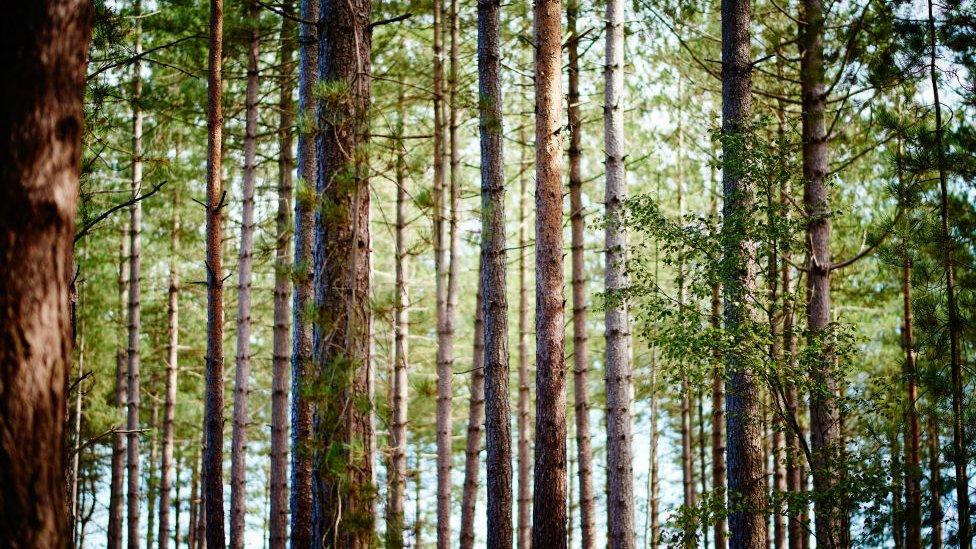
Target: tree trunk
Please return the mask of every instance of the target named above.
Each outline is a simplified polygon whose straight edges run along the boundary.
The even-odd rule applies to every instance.
[[[191,489],[189,505],[189,517],[187,538],[187,549],[195,549],[196,545],[196,541],[198,517],[200,506],[200,502],[198,490],[200,473],[200,455],[194,457],[191,478]]]
[[[608,429],[607,434],[609,547],[617,549],[630,549],[635,548],[633,478],[631,449],[632,429],[632,376],[629,319],[626,303],[616,303],[605,311],[606,343],[606,385]],[[606,10],[606,40],[604,114],[604,144],[606,156],[606,185],[605,200],[606,230],[605,285],[607,293],[611,296],[628,285],[626,270],[626,230],[623,219],[623,202],[626,197],[623,103],[624,86],[623,81],[625,43],[623,0],[608,0]],[[556,100],[561,102],[559,91]],[[555,173],[558,178],[558,164]]]
[[[5,108],[0,119],[0,249],[0,417],[4,418],[0,447],[0,539],[12,547],[62,547],[68,545],[64,427],[72,342],[69,289],[73,275],[73,243],[84,116],[82,103],[91,26],[91,6],[88,1],[24,2],[9,10],[0,26],[5,59],[0,94]]]
[[[165,394],[163,418],[162,454],[160,470],[159,529],[158,537],[159,549],[167,549],[169,540],[170,493],[172,489],[175,409],[177,394],[179,328],[179,297],[180,285],[178,255],[180,247],[180,196],[178,189],[174,191],[173,204],[173,215],[171,233],[167,316],[168,320],[167,352]]]
[[[408,407],[408,345],[409,323],[407,281],[408,255],[406,227],[408,199],[406,169],[406,151],[403,141],[404,121],[403,92],[401,87],[396,132],[396,215],[395,238],[395,280],[393,322],[394,350],[390,431],[391,448],[390,489],[387,511],[387,548],[404,548],[404,504],[405,498]]]
[[[299,186],[295,202],[295,249],[294,253],[295,285],[293,311],[294,330],[292,347],[291,466],[290,519],[291,547],[310,547],[312,543],[312,404],[307,394],[314,381],[312,365],[313,341],[313,285],[312,262],[314,231],[314,215],[319,203],[315,185],[317,166],[315,147],[317,136],[316,124],[308,124],[309,130],[298,132],[298,170]],[[305,22],[300,25],[300,46],[298,106],[300,117],[314,121],[318,108],[313,89],[317,81],[318,53],[318,30],[313,22],[319,19],[319,0],[300,0],[300,19]]]
[[[840,421],[837,401],[838,381],[833,373],[834,363],[829,326],[831,319],[830,278],[831,271],[829,190],[825,179],[828,172],[828,137],[825,124],[826,92],[824,81],[824,14],[821,0],[803,0],[799,40],[801,61],[801,75],[804,199],[809,263],[807,320],[811,343],[824,349],[811,369],[811,379],[823,379],[823,385],[811,389],[810,402],[812,465],[815,490],[821,495],[833,490],[840,478],[834,464],[839,461]],[[815,533],[819,546],[834,548],[843,546],[843,504],[834,497],[823,497],[815,501]]]
[[[711,472],[714,498],[723,505],[725,504],[726,487],[725,436],[725,382],[721,356],[716,352],[711,374]],[[717,280],[711,286],[710,307],[710,327],[718,333],[721,328],[721,284]],[[715,549],[727,549],[727,523],[724,517],[717,517],[713,529]],[[710,205],[710,216],[715,224],[719,224],[718,211],[718,192],[714,166],[712,166],[710,179],[713,183]]]
[[[941,247],[944,252],[943,258],[946,282],[946,296],[948,312],[948,328],[950,344],[953,438],[951,451],[955,472],[956,499],[959,545],[960,549],[969,549],[972,543],[970,529],[968,463],[965,429],[964,390],[961,343],[963,326],[956,295],[955,245],[950,231],[949,204],[947,185],[947,163],[944,140],[944,131],[938,79],[937,54],[937,39],[933,0],[927,1],[931,56],[929,69],[934,100],[936,146],[940,188]]]
[[[118,426],[117,432],[113,436],[113,449],[111,465],[111,476],[109,508],[109,517],[107,533],[107,549],[121,549],[123,538],[122,528],[123,524],[126,444],[127,438],[123,424]],[[120,241],[118,287],[119,308],[118,313],[120,328],[126,324],[126,298],[128,289],[129,234],[126,220],[122,230]],[[118,348],[116,359],[116,405],[120,414],[126,410],[127,402],[127,372],[126,346]]]
[[[723,180],[723,236],[725,281],[723,279],[725,328],[737,344],[724,356],[727,376],[727,451],[728,477],[730,546],[738,548],[765,549],[767,545],[765,470],[762,458],[760,414],[760,394],[758,378],[741,356],[750,352],[746,335],[756,320],[750,297],[755,293],[755,243],[748,234],[743,233],[754,205],[754,185],[741,168],[742,142],[750,131],[751,113],[750,7],[748,3],[722,3],[722,59],[724,159]]]
[[[135,201],[130,208],[129,235],[130,243],[128,300],[127,396],[127,546],[131,549],[139,549],[141,537],[139,527],[140,513],[140,462],[139,445],[140,366],[141,292],[141,201]],[[134,200],[141,192],[143,175],[142,146],[143,120],[141,107],[142,85],[140,60],[136,60],[133,65],[133,159],[131,179],[131,194]],[[141,20],[138,16],[141,11],[141,2],[136,0],[135,51],[137,56],[142,52]]]
[[[470,389],[469,413],[467,433],[465,471],[462,502],[460,545],[462,549],[473,549],[475,540],[474,531],[475,506],[477,502],[478,474],[482,432],[485,419],[485,377],[484,362],[485,358],[483,297],[481,269],[479,265],[479,273],[473,336],[472,375]]]
[[[159,412],[158,400],[153,396],[152,401],[150,421],[150,450],[148,458],[147,493],[147,515],[146,546],[151,549],[155,544],[154,536],[156,533],[156,511],[158,480],[155,466],[157,462],[158,454]]]
[[[918,397],[917,374],[915,352],[912,299],[912,262],[907,247],[903,248],[902,281],[903,309],[903,325],[902,334],[905,353],[904,374],[906,381],[906,427],[904,432],[905,460],[905,524],[906,528],[905,545],[906,549],[919,549],[921,545],[921,496],[920,429],[917,407]]]
[[[222,98],[223,0],[211,0],[208,72],[208,138],[206,230],[207,304],[207,319],[206,392],[204,416],[205,447],[202,470],[206,542],[208,549],[222,549],[225,545],[224,522],[224,501],[222,471],[223,463],[224,392],[223,371],[223,281],[222,254],[223,226],[222,211],[225,196],[222,187],[221,159],[223,119]]]
[[[561,176],[562,138],[561,134],[563,98],[561,79],[561,34],[562,0],[534,2],[536,150],[536,407],[532,547],[556,549],[566,546],[566,400],[564,389],[564,316],[562,203],[563,187]],[[628,414],[613,432],[627,433]],[[625,382],[613,376],[611,385],[626,388]],[[610,400],[609,407],[623,407],[624,403]],[[613,464],[626,468],[630,461]],[[617,335],[616,328],[610,328],[607,333]]]
[[[260,30],[256,23],[260,13],[256,0],[250,0],[246,3],[247,15],[252,22],[248,31],[247,55],[248,61],[245,101],[244,171],[242,185],[242,220],[239,246],[238,267],[235,374],[231,458],[230,546],[234,549],[243,549],[246,508],[246,466],[249,380],[250,372],[251,302],[254,236],[254,208],[258,105]]]
[[[319,15],[319,97],[317,149],[318,163],[317,189],[325,211],[319,215],[315,235],[314,276],[316,309],[329,312],[316,326],[315,366],[329,397],[315,404],[315,454],[313,458],[313,538],[326,546],[360,549],[372,546],[374,535],[372,471],[372,418],[370,347],[370,200],[367,164],[368,112],[371,93],[371,61],[370,0],[325,0]]]
[[[271,549],[284,549],[288,540],[288,433],[289,429],[288,400],[290,307],[291,279],[292,257],[290,245],[292,223],[291,214],[293,186],[292,175],[295,163],[292,147],[295,115],[293,99],[295,63],[293,57],[296,27],[293,3],[287,1],[283,6],[284,14],[282,18],[279,41],[281,46],[280,58],[281,70],[279,77],[280,94],[279,101],[279,119],[278,200],[276,218],[276,234],[272,379],[269,543]]]
[[[891,486],[890,484],[892,538],[895,549],[904,549],[904,520],[902,482],[902,473],[903,469],[901,448],[896,427],[888,433],[889,439],[889,451],[891,459]],[[900,419],[896,416],[892,422],[893,425],[898,425]]]
[[[487,547],[509,549],[512,545],[512,492],[511,437],[509,429],[509,366],[506,282],[505,210],[504,164],[502,130],[503,126],[500,45],[500,0],[478,0],[478,15],[479,128],[482,164],[481,177],[481,220],[482,224],[481,263],[481,282],[484,312],[485,375],[487,514]]]
[[[941,487],[942,483],[941,472],[941,448],[939,428],[934,410],[929,416],[927,423],[929,450],[929,477],[930,499],[930,514],[929,521],[932,527],[931,536],[932,549],[939,549],[943,548],[942,531],[942,523],[944,515],[941,499]]]
[[[528,245],[528,179],[527,168],[530,163],[526,124],[521,124],[519,130],[519,141],[524,145],[520,147],[521,158],[519,170],[519,222],[518,293],[519,297],[518,314],[518,404],[517,427],[518,436],[517,463],[518,494],[517,499],[517,548],[522,549],[531,549],[531,524],[532,490],[530,486],[531,478],[531,421],[529,345],[530,330],[528,304],[528,281],[526,256]]]
[[[651,536],[650,545],[652,549],[659,547],[661,538],[660,523],[660,493],[658,448],[659,442],[659,431],[657,427],[659,412],[659,400],[657,382],[657,360],[656,349],[652,349],[651,366],[652,370],[651,391],[652,395],[651,410],[651,437],[649,482],[650,494],[650,532]]]
[[[691,408],[691,389],[687,364],[681,364],[680,404],[681,463],[682,469],[683,506],[691,511],[697,506],[697,502],[694,473]],[[682,112],[679,106],[679,116],[676,132],[678,143],[676,166],[676,194],[679,220],[683,220],[685,215],[684,178],[683,170],[684,142]],[[684,250],[679,250],[676,283],[678,290],[678,320],[683,326],[686,322],[684,314],[687,299],[685,281],[685,259]],[[682,543],[684,547],[693,547],[697,544],[695,523],[689,520],[684,525]],[[683,89],[680,75],[677,84],[679,102],[683,100]]]
[[[577,31],[577,20],[579,9],[579,0],[567,0],[568,59],[568,75],[569,178],[570,200],[572,285],[574,404],[578,473],[581,543],[582,549],[593,549],[596,543],[595,500],[592,477],[593,471],[589,419],[588,369],[586,314],[587,310],[584,250],[584,208],[582,200],[581,146],[582,120],[580,109],[579,74],[579,35]],[[622,48],[621,40],[617,45],[618,50]],[[523,254],[527,243],[522,243]]]

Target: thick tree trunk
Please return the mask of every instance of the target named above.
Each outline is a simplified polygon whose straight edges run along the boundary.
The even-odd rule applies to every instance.
[[[246,13],[252,22],[248,31],[247,54],[247,79],[245,97],[244,171],[242,183],[242,220],[239,246],[238,267],[235,374],[231,458],[230,545],[233,549],[243,549],[246,508],[246,466],[249,380],[250,371],[251,301],[254,239],[254,207],[258,111],[259,73],[258,60],[260,44],[260,30],[256,23],[260,13],[256,0],[248,0]]]
[[[109,518],[107,532],[107,549],[120,549],[123,541],[123,527],[125,471],[126,445],[127,438],[123,422],[113,436],[113,450],[111,464],[110,497],[109,504]],[[128,219],[123,226],[120,242],[118,285],[119,308],[118,313],[120,329],[126,324],[126,298],[128,290],[128,266],[129,246]],[[126,346],[118,348],[116,359],[116,405],[120,414],[126,410],[127,402],[127,372]]]
[[[315,452],[313,459],[313,539],[327,546],[363,549],[374,543],[372,448],[372,416],[370,348],[370,196],[367,164],[368,112],[371,93],[371,61],[370,0],[325,0],[319,13],[319,91],[317,151],[318,166],[317,189],[326,210],[319,215],[315,234],[314,275],[316,309],[330,312],[316,324],[315,366],[330,398],[317,402],[315,412]]]
[[[140,462],[139,446],[140,364],[141,296],[141,201],[135,201],[130,208],[129,233],[130,242],[128,300],[127,393],[127,546],[131,549],[139,549],[141,538],[139,526],[141,493]],[[133,120],[131,194],[134,199],[141,193],[143,174],[142,145],[143,119],[141,108],[142,85],[141,64],[138,60],[133,65]],[[142,52],[141,21],[137,16],[135,30],[135,51],[138,56]],[[135,10],[138,16],[141,10],[141,3],[137,0]]]
[[[745,232],[754,206],[754,188],[748,174],[742,172],[740,158],[744,154],[743,143],[750,131],[751,113],[750,7],[748,3],[727,3],[722,3],[722,53],[724,161],[723,178],[723,233],[724,259],[726,276],[723,282],[725,327],[737,343],[724,358],[727,376],[727,449],[730,541],[732,548],[765,549],[767,544],[765,469],[762,459],[759,379],[742,355],[748,354],[750,325],[757,321],[750,297],[756,290],[755,242]]]
[[[616,549],[631,549],[635,547],[632,447],[632,372],[628,308],[624,302],[607,308],[605,314],[606,362],[608,494],[609,547]],[[605,288],[611,296],[628,285],[626,270],[626,230],[623,220],[623,202],[626,197],[623,103],[624,86],[623,81],[625,43],[623,0],[608,0],[606,10],[606,40],[604,114],[604,138],[606,174],[605,204],[606,226]],[[561,102],[561,93],[555,100]]]
[[[942,483],[941,472],[941,446],[939,428],[936,415],[933,411],[928,417],[927,425],[929,452],[929,465],[930,513],[929,520],[931,527],[931,543],[932,549],[939,549],[943,548],[942,531],[942,523],[944,515],[941,499],[941,487]]]
[[[812,344],[823,348],[816,365],[811,366],[812,379],[823,379],[823,385],[811,389],[810,402],[812,466],[815,490],[821,495],[833,490],[840,480],[836,465],[840,456],[840,419],[837,401],[838,381],[833,373],[833,350],[830,346],[829,325],[831,321],[830,276],[831,272],[829,191],[826,180],[828,169],[828,137],[825,124],[826,90],[824,79],[824,14],[821,0],[804,0],[802,4],[800,35],[803,157],[804,199],[808,253],[809,258],[807,322]],[[843,547],[844,539],[843,503],[832,496],[815,501],[815,527],[818,546],[833,548]]]
[[[479,128],[482,164],[481,177],[481,219],[482,223],[481,274],[484,314],[485,373],[487,520],[487,547],[509,549],[512,545],[512,486],[511,437],[509,429],[509,367],[506,283],[505,206],[504,163],[502,133],[503,129],[500,44],[500,0],[478,0]]]
[[[180,248],[180,200],[179,191],[175,189],[173,200],[173,216],[171,232],[169,276],[167,314],[168,322],[165,397],[163,417],[162,455],[160,469],[159,528],[158,537],[159,549],[168,549],[169,540],[170,493],[172,489],[174,446],[174,427],[177,390],[179,330],[179,296],[180,286],[178,253]],[[177,499],[177,511],[179,502]]]
[[[472,364],[466,448],[465,472],[462,496],[462,505],[460,543],[461,549],[472,549],[475,543],[474,528],[475,508],[477,501],[479,460],[483,427],[485,420],[485,377],[484,362],[485,358],[483,292],[481,287],[482,275],[480,265],[474,322]]]
[[[88,1],[24,2],[8,9],[0,25],[0,49],[5,55],[0,95],[5,109],[0,117],[0,331],[0,414],[3,424],[0,449],[0,540],[12,547],[65,547],[71,542],[67,528],[65,421],[67,380],[71,363],[72,341],[69,289],[73,275],[73,243],[84,116],[82,102],[91,25],[91,6]]]
[[[579,0],[568,0],[567,5],[568,56],[569,60],[568,73],[569,176],[571,235],[574,399],[579,495],[581,544],[582,549],[593,549],[596,543],[595,500],[592,476],[593,470],[589,420],[588,367],[586,315],[587,307],[584,250],[584,208],[582,198],[581,147],[582,135],[582,119],[580,105],[579,76],[579,35],[577,31],[577,20],[579,9]],[[616,47],[622,50],[622,40]],[[523,243],[523,254],[526,247]]]
[[[309,130],[298,132],[298,170],[299,186],[295,202],[295,244],[294,253],[295,285],[293,309],[294,332],[292,345],[291,450],[290,534],[292,547],[310,547],[312,543],[312,404],[307,394],[314,382],[312,365],[313,341],[313,285],[312,262],[314,231],[314,214],[319,204],[315,184],[317,165],[315,146],[317,133],[316,124],[308,124]],[[313,92],[317,78],[318,56],[318,30],[313,22],[319,19],[319,0],[301,0],[300,7],[300,53],[298,102],[300,116],[311,120],[317,116],[317,100]]]
[[[279,85],[280,89],[278,138],[279,142],[278,177],[278,200],[276,218],[276,235],[272,377],[269,545],[271,549],[284,549],[288,539],[288,434],[289,428],[288,405],[289,352],[290,304],[292,256],[290,244],[292,227],[291,211],[292,205],[294,157],[293,152],[293,136],[295,117],[293,97],[295,64],[293,57],[296,27],[293,2],[285,2],[283,6],[284,14],[282,18],[279,43],[281,47]]]
[[[532,546],[538,548],[557,549],[566,546],[566,404],[564,372],[564,323],[562,169],[562,137],[561,133],[563,100],[561,77],[561,20],[563,11],[561,0],[536,0],[534,7],[534,29],[536,141],[536,404]],[[621,406],[620,402],[611,401],[609,406]],[[625,433],[626,426],[621,424],[619,433]],[[616,335],[615,327],[607,332]]]
[[[394,350],[390,431],[390,490],[387,509],[387,548],[404,548],[404,508],[406,485],[406,467],[408,404],[408,344],[409,324],[407,280],[408,257],[407,236],[407,208],[409,197],[407,190],[406,163],[406,150],[403,143],[404,119],[403,95],[401,87],[399,111],[397,120],[396,163],[395,172],[396,182],[395,268],[395,280],[393,322]]]
[[[970,549],[972,542],[971,536],[967,446],[965,431],[964,389],[962,358],[962,322],[957,301],[955,253],[955,246],[951,232],[947,178],[948,168],[944,140],[944,130],[938,80],[936,27],[933,0],[927,0],[930,47],[930,59],[929,70],[934,101],[937,160],[940,188],[941,247],[944,252],[943,258],[946,283],[946,296],[948,312],[948,327],[950,346],[953,438],[951,451],[955,472],[956,499],[959,545],[960,549]]]
[[[202,469],[206,544],[209,549],[222,549],[225,545],[223,480],[222,476],[223,458],[224,397],[223,364],[223,279],[222,256],[223,225],[222,212],[224,197],[221,171],[223,115],[222,102],[223,0],[211,0],[208,72],[208,140],[206,224],[207,317],[206,391],[204,417],[205,448]]]
[[[518,435],[517,458],[517,477],[518,485],[517,508],[517,549],[527,549],[531,548],[531,510],[532,506],[531,471],[531,425],[529,337],[530,332],[527,261],[529,211],[528,213],[528,167],[530,163],[526,125],[522,124],[519,130],[521,157],[519,172],[519,210],[518,305],[518,394],[517,429]]]

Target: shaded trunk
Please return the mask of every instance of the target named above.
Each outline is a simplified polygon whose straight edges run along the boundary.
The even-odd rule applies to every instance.
[[[512,545],[512,493],[511,438],[509,427],[509,365],[506,285],[505,194],[502,130],[503,125],[500,46],[500,0],[479,0],[478,6],[479,129],[482,164],[481,177],[481,286],[483,291],[485,356],[484,361],[485,376],[487,513],[487,547],[509,549]]]
[[[295,117],[293,98],[295,63],[293,57],[296,27],[293,3],[285,2],[280,32],[281,58],[278,139],[279,143],[275,265],[271,413],[271,431],[269,544],[271,549],[284,549],[288,539],[288,433],[289,429],[288,402],[289,355],[290,305],[292,257],[290,243],[292,227],[291,211],[292,205],[294,157],[292,148]]]
[[[313,287],[312,260],[314,233],[314,216],[318,203],[315,181],[318,168],[315,147],[317,136],[317,124],[308,124],[309,129],[298,133],[298,173],[299,185],[295,201],[294,270],[295,284],[293,308],[293,320],[291,408],[291,451],[290,534],[292,547],[310,547],[312,543],[312,404],[308,394],[314,383],[312,362],[313,346]],[[319,0],[300,0],[300,46],[298,105],[299,116],[312,121],[317,115],[317,99],[313,91],[317,78],[318,56],[318,33],[315,23],[319,17]]]
[[[566,407],[564,371],[564,312],[562,204],[563,186],[561,175],[562,138],[561,134],[563,97],[561,81],[561,34],[562,0],[534,3],[534,42],[536,138],[536,399],[532,547],[556,549],[566,546]],[[622,404],[612,401],[611,406]]]
[[[9,10],[0,25],[4,58],[0,97],[5,105],[0,121],[0,247],[0,414],[3,424],[0,451],[0,539],[12,547],[64,547],[70,542],[67,519],[65,423],[72,348],[70,288],[73,277],[73,244],[84,117],[82,102],[91,25],[91,4],[82,0],[24,2]]]
[[[124,424],[118,426],[113,438],[113,450],[111,464],[109,515],[107,531],[107,549],[120,549],[123,541],[122,528],[123,524],[126,445],[127,439]],[[126,299],[128,283],[129,239],[126,219],[120,240],[118,287],[119,308],[118,312],[120,328],[126,323]],[[117,350],[116,361],[116,405],[120,414],[126,410],[127,402],[127,367],[126,348],[122,347]]]
[[[177,257],[180,247],[180,204],[179,191],[175,190],[173,201],[173,216],[171,232],[167,314],[168,324],[165,399],[163,417],[162,455],[160,470],[159,527],[158,537],[159,549],[167,549],[169,540],[170,493],[172,489],[175,409],[177,393],[179,329],[179,300],[180,282]]]
[[[527,256],[528,240],[528,167],[531,163],[527,141],[526,127],[523,123],[519,130],[519,139],[522,144],[519,174],[519,222],[518,293],[519,297],[518,314],[518,405],[517,428],[518,436],[517,459],[518,495],[517,524],[517,548],[522,549],[531,548],[531,520],[532,490],[530,486],[531,472],[531,424],[529,339],[530,335],[528,292]]]
[[[474,548],[474,528],[475,508],[477,501],[479,460],[483,425],[485,421],[485,375],[484,364],[485,356],[483,295],[481,267],[479,265],[479,273],[474,322],[472,364],[466,448],[465,472],[462,499],[460,546],[464,549]]]
[[[208,138],[206,230],[207,312],[206,394],[204,416],[205,449],[202,465],[202,481],[206,530],[206,544],[209,549],[219,549],[225,546],[224,519],[224,501],[222,471],[223,463],[224,392],[223,369],[223,283],[222,252],[223,228],[222,210],[225,196],[222,187],[221,154],[223,127],[222,90],[223,0],[211,0],[208,76]]]
[[[944,140],[944,131],[938,79],[937,54],[937,39],[933,0],[927,0],[930,47],[930,59],[929,70],[934,101],[937,160],[940,188],[941,247],[944,253],[943,260],[944,264],[950,350],[953,437],[951,453],[955,471],[956,500],[959,544],[960,549],[970,549],[972,542],[971,537],[967,447],[965,431],[964,388],[961,341],[963,322],[960,316],[956,293],[956,282],[955,247],[951,233],[951,221],[949,217],[949,200],[947,186],[947,174],[948,168]]]
[[[191,478],[191,490],[189,504],[189,519],[187,531],[187,549],[195,549],[196,545],[197,533],[198,514],[200,507],[200,501],[198,492],[200,472],[200,455],[196,455],[193,459]]]
[[[767,543],[765,468],[762,460],[759,380],[755,371],[750,371],[747,355],[751,352],[747,334],[751,333],[751,325],[758,320],[750,301],[756,290],[755,242],[745,232],[754,206],[754,186],[747,173],[742,171],[743,142],[750,132],[751,112],[750,7],[748,3],[722,3],[722,13],[723,165],[723,259],[725,276],[723,281],[725,329],[736,342],[724,358],[726,370],[727,446],[730,545],[737,548],[766,549]]]
[[[319,18],[319,90],[317,150],[318,167],[316,188],[325,207],[316,220],[314,264],[315,306],[319,310],[329,312],[316,323],[314,359],[317,375],[330,397],[315,404],[313,468],[313,540],[324,545],[359,549],[371,546],[374,540],[372,450],[372,418],[370,343],[370,200],[367,164],[368,112],[371,93],[371,63],[370,0],[327,0],[322,3]]]
[[[937,419],[934,412],[928,416],[927,424],[929,452],[929,469],[930,511],[929,521],[931,525],[931,549],[939,549],[943,548],[942,529],[942,522],[944,518],[944,514],[941,499],[941,488],[942,484],[941,471],[941,448],[939,428]]]
[[[572,282],[573,348],[574,402],[578,473],[581,543],[582,549],[592,549],[596,544],[595,499],[592,476],[593,471],[589,421],[588,369],[586,314],[587,310],[585,277],[584,242],[585,231],[581,165],[582,116],[580,110],[579,71],[579,35],[576,28],[579,9],[579,0],[567,0],[568,59],[568,75],[569,181],[570,201]]]
[[[912,300],[912,262],[906,247],[903,251],[902,278],[903,314],[902,338],[905,353],[904,374],[906,381],[906,400],[905,404],[906,424],[904,433],[905,459],[905,544],[906,549],[917,549],[921,547],[921,497],[920,428],[917,408],[918,396],[917,367],[916,369]]]
[[[725,412],[725,381],[722,361],[720,354],[716,352],[711,374],[711,475],[715,501],[724,506],[726,493],[725,428],[726,423]],[[716,280],[711,286],[710,307],[710,327],[718,334],[721,329],[721,284]],[[724,517],[717,517],[713,529],[715,549],[727,549],[727,522]],[[713,185],[711,192],[710,213],[713,223],[718,224],[718,201],[719,193],[713,165],[710,178]]]
[[[697,505],[697,497],[695,484],[691,416],[691,389],[687,364],[681,364],[680,398],[680,422],[682,479],[683,497],[682,504],[690,513]],[[684,148],[684,140],[682,118],[682,112],[679,107],[679,118],[676,131],[678,143],[676,165],[676,196],[679,222],[684,224],[685,206],[683,164]],[[684,327],[687,296],[685,281],[685,250],[678,250],[677,274],[675,283],[678,289],[678,322]],[[697,544],[695,523],[691,519],[684,523],[682,543],[684,547],[693,547]],[[682,81],[679,76],[677,94],[680,102],[683,98]]]

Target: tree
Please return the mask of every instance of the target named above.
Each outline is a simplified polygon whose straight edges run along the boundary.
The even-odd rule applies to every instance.
[[[536,432],[533,505],[532,547],[556,548],[566,546],[566,429],[564,381],[564,319],[562,203],[563,187],[561,176],[562,139],[559,130],[562,124],[561,45],[562,0],[546,2],[537,0],[534,4],[534,46],[536,106],[536,402]]]
[[[517,507],[517,547],[521,549],[531,547],[531,510],[532,506],[531,471],[531,420],[529,348],[530,329],[529,324],[528,278],[526,260],[528,243],[528,175],[527,171],[530,163],[528,146],[522,146],[520,151],[518,217],[519,254],[517,264],[518,280],[518,394],[516,427],[518,434],[517,459],[517,480],[518,484]],[[527,133],[525,124],[519,127],[519,139],[522,144],[527,143]]]
[[[465,469],[462,497],[462,509],[460,543],[462,549],[474,548],[474,524],[475,506],[477,501],[478,473],[480,458],[482,432],[485,419],[485,343],[483,293],[481,283],[482,277],[479,271],[475,310],[472,359],[472,375],[469,392],[469,415],[467,431]]]
[[[122,428],[117,428],[113,438],[113,448],[111,464],[109,515],[106,540],[108,549],[120,549],[122,544],[122,520],[124,507],[123,494],[125,479],[125,465],[127,436]],[[128,229],[124,226],[120,237],[118,273],[118,316],[120,325],[126,324],[125,315],[128,280],[128,264],[129,246]],[[126,347],[119,346],[116,354],[115,403],[120,413],[126,410],[127,402],[127,370]]]
[[[12,6],[1,23],[3,51],[8,53],[0,93],[6,107],[0,115],[0,296],[0,413],[3,433],[0,440],[0,536],[15,547],[58,547],[68,545],[64,429],[67,389],[72,347],[69,287],[74,275],[72,245],[75,227],[82,131],[84,126],[82,98],[91,28],[91,5],[83,1],[41,2]]]
[[[175,410],[177,394],[179,347],[179,302],[180,282],[177,257],[180,247],[180,196],[178,191],[174,191],[168,293],[167,311],[168,325],[165,395],[163,425],[163,445],[160,469],[159,519],[159,530],[158,537],[159,549],[167,549],[169,541],[169,529],[170,499],[172,490]]]

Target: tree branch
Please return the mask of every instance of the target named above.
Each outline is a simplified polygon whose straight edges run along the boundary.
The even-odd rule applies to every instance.
[[[76,243],[84,237],[99,223],[117,211],[124,208],[132,205],[155,194],[168,181],[164,180],[153,187],[154,188],[148,192],[112,207],[84,225],[74,238],[74,243]]]

